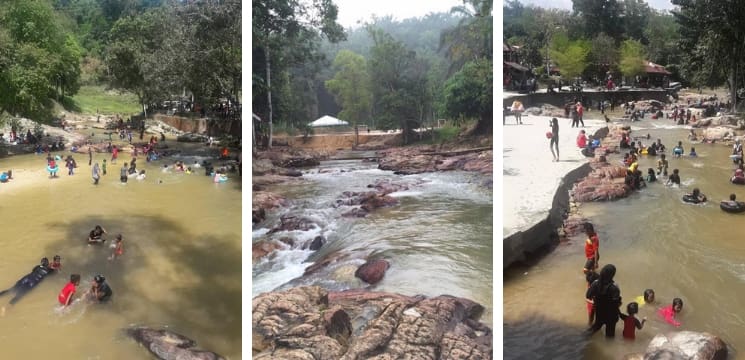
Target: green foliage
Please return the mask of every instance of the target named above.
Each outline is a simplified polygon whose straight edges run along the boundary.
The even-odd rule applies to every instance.
[[[624,10],[624,6],[616,0],[572,0],[574,13],[579,16],[582,22],[583,34],[586,38],[592,38],[596,34],[603,32],[616,40],[621,40],[624,34],[624,21],[625,15]]]
[[[680,39],[679,26],[671,14],[654,11],[650,14],[648,25],[644,31],[644,35],[648,42],[646,48],[646,52],[650,61],[660,64],[678,64],[680,60],[680,51],[679,47]]]
[[[582,74],[588,64],[588,56],[591,47],[590,42],[583,40],[570,41],[565,35],[559,34],[553,38],[552,44],[550,52],[553,60],[559,68],[563,77],[568,78],[573,78]]]
[[[28,1],[8,0],[0,10],[0,22],[3,26],[0,30],[0,91],[0,113],[6,111],[13,115],[28,117],[43,121],[51,119],[52,99],[73,93],[78,90],[80,50],[74,38],[64,31],[50,4],[41,0]]]
[[[365,59],[361,56],[348,50],[342,50],[338,54],[333,64],[333,69],[337,71],[333,79],[326,81],[326,86],[329,91],[333,93],[342,109],[338,116],[342,119],[349,120],[355,126],[369,117],[372,100],[372,95],[369,89],[369,79]]]
[[[644,62],[645,58],[643,45],[639,42],[634,40],[627,40],[622,43],[621,53],[621,57],[619,65],[619,69],[624,76],[632,77],[640,74],[644,72]]]
[[[455,119],[466,118],[477,118],[481,121],[477,127],[486,131],[491,129],[493,100],[493,82],[492,61],[485,59],[479,60],[467,63],[460,71],[452,76],[445,84],[445,99],[447,114]]]
[[[451,8],[451,13],[464,15],[463,20],[455,27],[442,32],[440,43],[440,48],[451,63],[449,71],[451,73],[461,68],[467,61],[484,58],[492,59],[493,47],[492,14],[493,0],[463,0],[463,5]]]

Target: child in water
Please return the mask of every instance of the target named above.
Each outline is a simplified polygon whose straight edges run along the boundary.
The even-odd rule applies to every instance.
[[[679,158],[680,157],[682,156],[684,152],[684,148],[682,146],[682,141],[679,141],[677,145],[673,148],[673,152],[674,156]]]
[[[107,259],[109,260],[113,260],[117,258],[119,256],[123,255],[124,250],[123,249],[123,239],[121,234],[116,235],[116,243],[111,245],[114,249],[112,255]]]
[[[669,177],[667,183],[667,185],[672,185],[677,184],[679,187],[680,185],[680,180],[679,171],[678,169],[674,169],[672,174]]]
[[[692,147],[690,152],[689,155],[691,157],[697,157],[697,153],[696,152],[695,147]]]
[[[627,309],[628,315],[623,314],[619,313],[620,318],[624,321],[623,337],[631,340],[635,339],[635,329],[642,329],[647,319],[648,318],[644,317],[641,322],[634,315],[638,313],[638,305],[636,302],[632,302],[627,305]]]
[[[64,306],[68,306],[71,302],[73,296],[76,291],[76,287],[80,284],[80,274],[72,274],[70,277],[70,282],[67,283],[58,296],[58,300],[60,304]]]
[[[50,265],[49,268],[58,272],[61,271],[61,258],[59,255],[55,255],[53,259],[53,261]]]
[[[637,303],[639,307],[642,307],[647,304],[653,304],[655,301],[655,293],[653,289],[646,289],[642,295],[635,298],[635,302]]]
[[[596,271],[597,267],[597,263],[592,259],[586,261],[585,267],[583,270],[585,273],[587,285],[588,289],[594,281],[599,279],[599,275]],[[594,323],[595,312],[593,300],[589,299],[586,299],[586,303],[588,315],[588,326],[590,326]]]
[[[107,174],[107,170],[106,170],[107,168],[106,159],[103,159],[102,168],[101,168],[102,170],[102,174],[105,175]]]
[[[647,183],[656,182],[657,179],[653,168],[648,168],[648,173],[646,179],[646,181]]]
[[[666,176],[668,175],[667,171],[668,167],[668,160],[666,160],[666,156],[665,154],[661,154],[659,159],[657,163],[657,175],[663,174],[662,175]]]
[[[665,321],[677,327],[678,327],[682,324],[675,319],[675,315],[682,311],[683,305],[682,299],[678,298],[674,298],[672,304],[665,307],[659,310],[659,314],[665,319]]]

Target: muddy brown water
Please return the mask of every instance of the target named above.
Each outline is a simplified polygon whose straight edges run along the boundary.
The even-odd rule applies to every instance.
[[[61,274],[50,275],[0,318],[0,357],[9,359],[53,357],[63,359],[141,359],[150,357],[146,350],[124,336],[120,330],[133,324],[165,327],[194,339],[202,347],[233,359],[241,359],[241,200],[240,177],[235,173],[227,183],[215,184],[201,171],[190,175],[160,172],[163,162],[146,163],[142,158],[138,159],[138,169],[146,169],[148,177],[143,182],[132,179],[124,186],[119,181],[119,167],[132,156],[122,153],[117,165],[108,165],[108,172],[96,187],[92,185],[87,154],[77,154],[78,169],[73,177],[61,170],[57,179],[49,179],[44,156],[24,155],[0,159],[0,170],[13,169],[14,180],[0,185],[0,227],[3,235],[0,256],[0,289],[10,287],[39,263],[41,257],[63,256]],[[82,274],[78,295],[87,290],[95,273],[105,275],[114,293],[110,304],[93,306],[79,301],[63,312],[58,308],[57,296],[73,272]],[[125,254],[114,262],[106,260],[112,251],[109,247],[86,246],[87,234],[98,223],[107,229],[111,240],[118,232],[124,235]],[[94,161],[110,159],[110,155],[94,154]],[[12,296],[0,296],[0,305],[6,305]]]
[[[684,324],[678,330],[706,331],[718,335],[730,346],[731,358],[741,358],[745,342],[745,318],[742,298],[745,292],[745,214],[728,214],[719,209],[719,201],[734,193],[741,199],[745,199],[745,186],[728,183],[735,167],[728,157],[732,147],[716,144],[693,144],[686,140],[686,130],[664,130],[651,128],[638,130],[634,135],[650,133],[653,138],[660,137],[669,150],[681,139],[687,154],[693,145],[699,154],[698,158],[669,159],[671,169],[679,167],[683,186],[675,189],[655,183],[625,199],[604,203],[583,204],[580,211],[595,224],[600,236],[600,266],[611,263],[617,267],[616,281],[620,287],[623,299],[622,312],[626,313],[626,304],[642,294],[645,288],[653,288],[657,296],[657,305],[641,307],[639,317],[646,316],[650,319],[643,329],[637,331],[636,341],[624,341],[621,336],[622,321],[616,327],[617,338],[608,342],[600,331],[588,340],[579,335],[587,321],[584,299],[586,285],[582,271],[584,256],[582,235],[563,244],[532,267],[510,269],[505,275],[504,292],[504,357],[511,359],[618,359],[627,353],[642,352],[657,333],[675,330],[655,313],[656,309],[670,303],[675,296],[684,299],[684,308],[678,319]],[[692,205],[681,202],[681,196],[698,186],[710,201],[704,205]],[[642,157],[638,167],[644,171],[655,165],[657,158]]]

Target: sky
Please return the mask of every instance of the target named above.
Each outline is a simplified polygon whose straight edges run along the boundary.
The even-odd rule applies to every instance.
[[[452,7],[462,5],[462,0],[377,0],[370,1],[354,0],[333,0],[339,10],[337,22],[346,28],[359,26],[357,23],[358,20],[366,21],[371,19],[371,15],[374,14],[380,17],[387,15],[391,15],[396,19],[400,20],[413,17],[421,17],[431,12],[448,12]]]
[[[544,0],[520,0],[521,3],[526,4],[531,4],[546,8],[558,8],[562,9],[571,10],[572,8],[572,0],[552,0],[548,1]],[[670,1],[671,0],[646,0],[647,4],[652,8],[660,10],[670,10],[674,7]]]

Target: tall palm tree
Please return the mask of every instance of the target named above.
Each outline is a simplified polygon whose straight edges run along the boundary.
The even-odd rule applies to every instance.
[[[463,0],[463,4],[452,8],[449,13],[462,15],[463,18],[456,27],[443,31],[440,38],[440,50],[444,51],[451,64],[448,70],[450,74],[460,69],[466,62],[483,58],[492,59],[493,47],[493,31],[492,20],[493,0]]]

